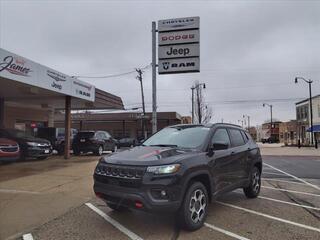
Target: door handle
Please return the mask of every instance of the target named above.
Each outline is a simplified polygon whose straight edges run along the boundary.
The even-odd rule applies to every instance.
[[[233,150],[230,155],[235,155],[235,152]]]

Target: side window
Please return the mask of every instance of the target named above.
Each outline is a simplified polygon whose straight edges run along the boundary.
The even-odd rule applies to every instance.
[[[102,135],[101,132],[96,132],[96,138],[100,140],[102,139]]]
[[[224,145],[228,145],[226,146],[230,147],[230,139],[227,130],[223,128],[220,128],[216,130],[213,137],[212,136],[211,144],[213,145],[217,145],[219,144]]]
[[[230,136],[232,145],[234,147],[240,146],[245,144],[244,140],[240,131],[241,130],[233,129],[229,129]]]
[[[111,136],[108,132],[104,132],[105,137],[107,138],[111,138]]]
[[[249,140],[249,138],[246,132],[242,131],[241,132],[241,133],[246,144]]]

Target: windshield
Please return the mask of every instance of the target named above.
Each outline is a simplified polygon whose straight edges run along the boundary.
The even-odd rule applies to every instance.
[[[203,144],[210,131],[210,128],[199,126],[197,127],[182,128],[172,127],[166,128],[160,131],[146,140],[143,144],[143,146],[167,146],[165,145],[171,146],[175,146],[185,148],[196,148]]]
[[[30,136],[32,135],[26,133],[26,132],[20,130],[10,129],[5,130],[12,136],[18,138],[33,138],[33,136]]]

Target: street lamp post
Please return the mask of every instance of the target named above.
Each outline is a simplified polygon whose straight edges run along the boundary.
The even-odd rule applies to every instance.
[[[315,135],[313,128],[313,116],[312,99],[312,85],[313,81],[309,79],[309,80],[304,79],[306,78],[300,77],[296,77],[295,79],[295,83],[297,84],[299,79],[304,81],[304,82],[308,83],[309,89],[309,97],[310,113],[310,122],[311,138],[311,145],[313,145],[314,143],[314,133]],[[318,148],[317,142],[316,138],[315,141],[315,148]]]
[[[272,110],[273,106],[271,104],[263,103],[263,107],[268,106],[270,107],[270,118],[271,116],[270,121],[270,137],[271,139],[269,140],[272,140],[272,127],[273,121],[272,117],[273,119],[273,114]]]

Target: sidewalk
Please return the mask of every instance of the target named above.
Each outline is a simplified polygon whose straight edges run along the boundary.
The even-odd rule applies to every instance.
[[[259,146],[261,151],[261,154],[267,156],[265,155],[282,156],[319,156],[320,158],[320,148],[317,149],[313,148],[305,147],[301,147],[300,149],[296,147],[285,147],[281,144],[266,144],[258,143]]]

